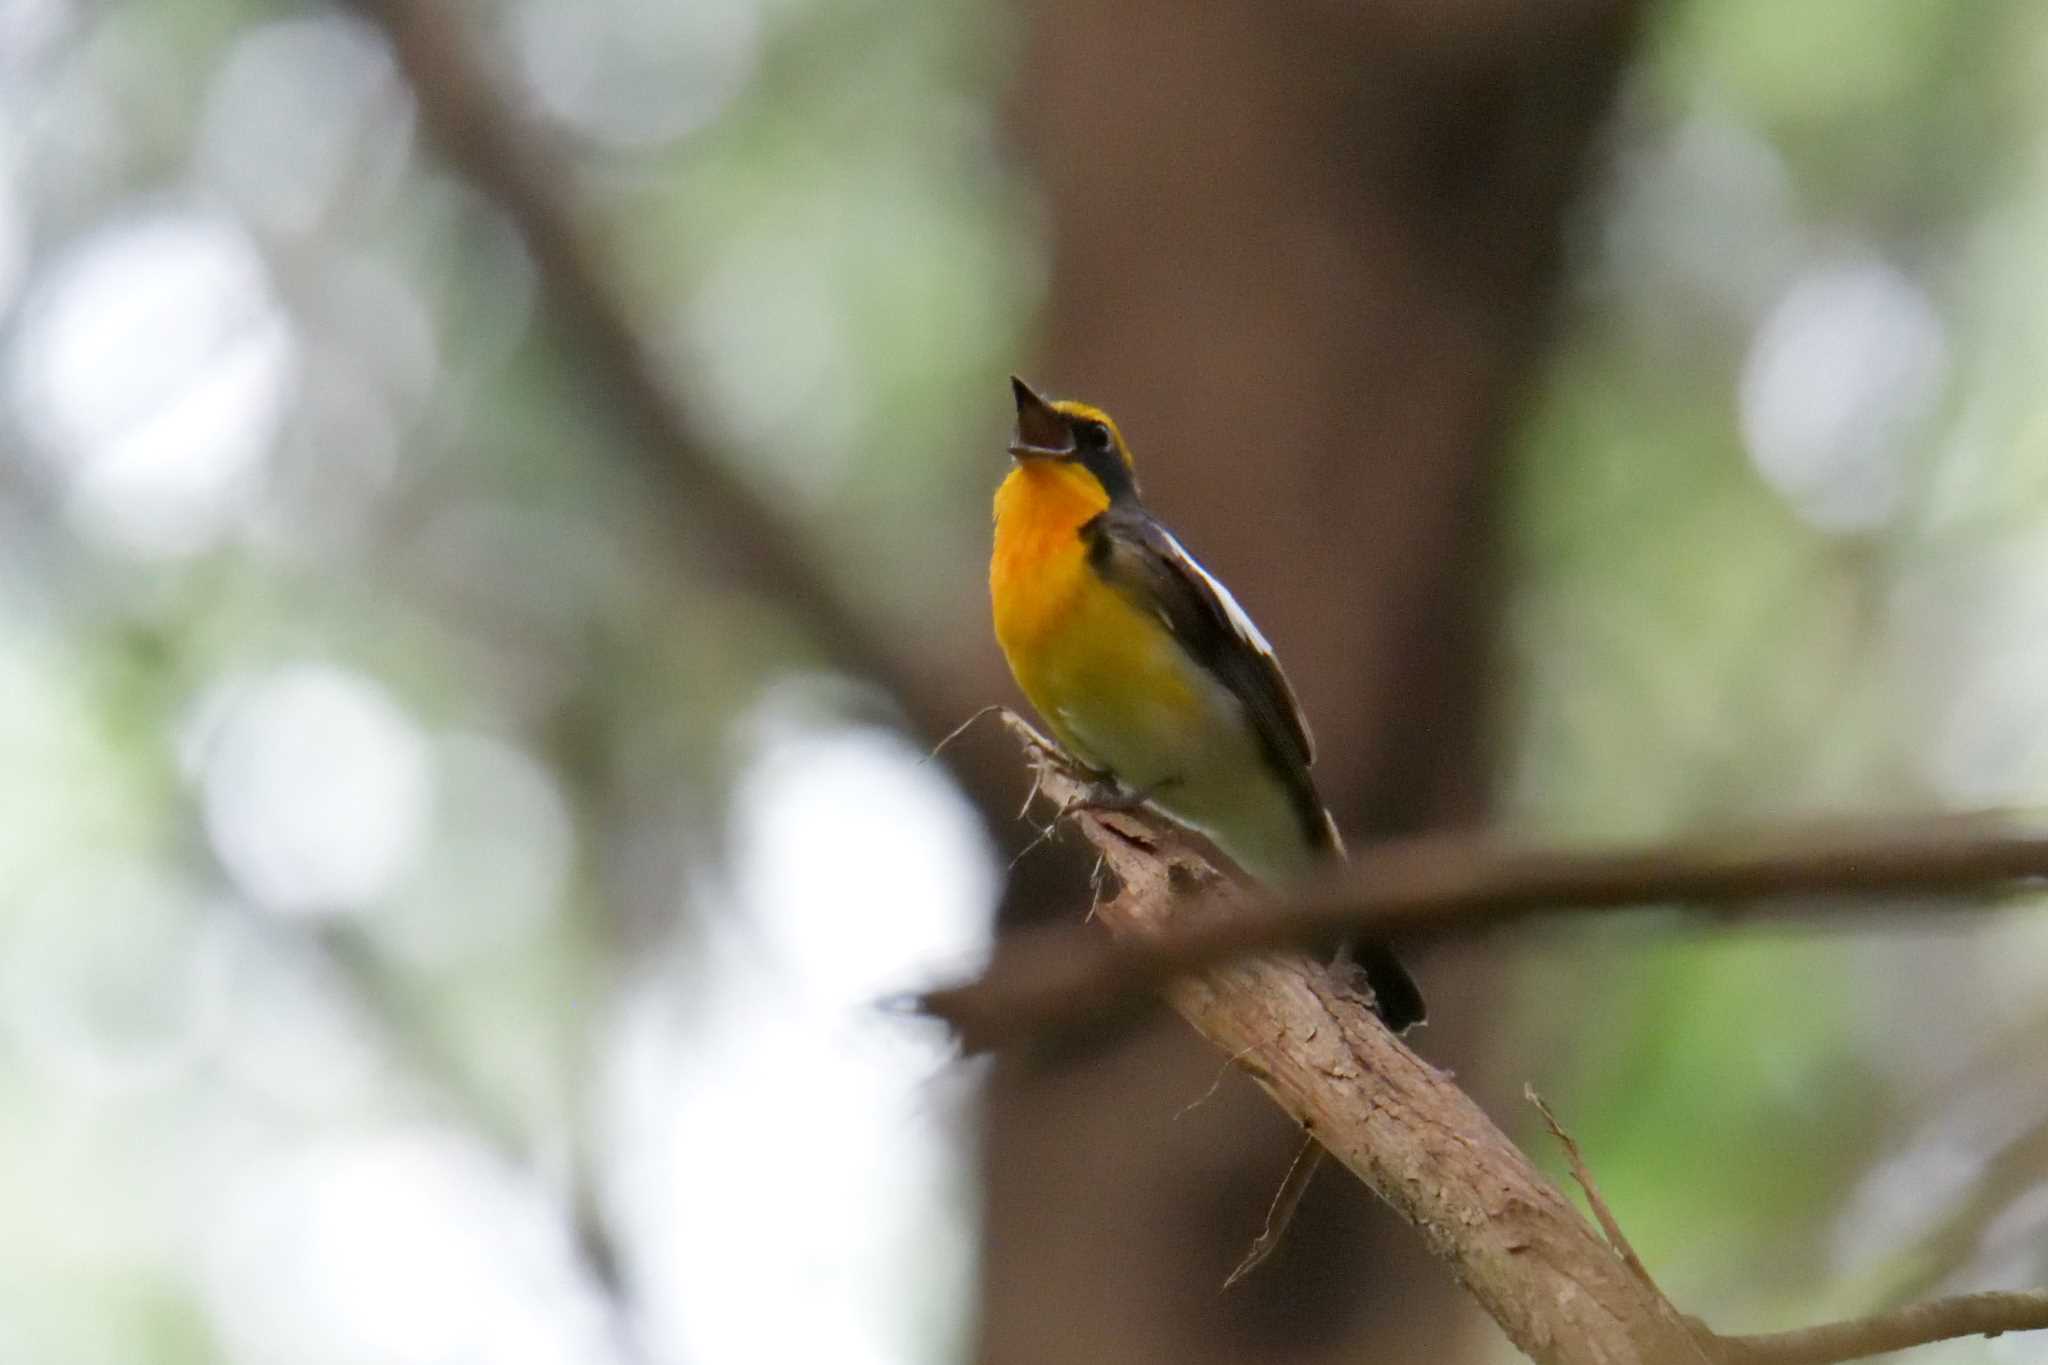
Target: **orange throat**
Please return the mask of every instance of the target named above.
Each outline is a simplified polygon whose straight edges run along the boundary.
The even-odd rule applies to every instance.
[[[1060,624],[1086,574],[1086,550],[1080,529],[1109,505],[1107,497],[1091,475],[1073,466],[1044,461],[1025,461],[1009,472],[995,497],[995,533],[990,575],[991,595],[996,635],[1020,681],[1024,681],[1021,655],[1029,652]]]

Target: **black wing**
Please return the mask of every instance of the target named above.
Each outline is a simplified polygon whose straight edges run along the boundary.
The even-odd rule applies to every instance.
[[[1241,704],[1276,773],[1287,784],[1311,847],[1335,849],[1338,844],[1308,770],[1313,760],[1313,742],[1297,701],[1267,641],[1224,586],[1208,573],[1161,524],[1140,508],[1114,505],[1084,526],[1092,566],[1107,582],[1156,615],[1192,658],[1219,679]]]
[[[1208,573],[1165,528],[1140,507],[1118,504],[1083,526],[1092,565],[1101,576],[1159,619],[1197,662],[1212,672],[1239,699],[1276,773],[1285,783],[1308,845],[1341,856],[1341,844],[1309,774],[1314,745],[1297,701],[1267,641],[1224,586]],[[1348,957],[1364,972],[1382,1020],[1398,1034],[1426,1017],[1423,997],[1411,976],[1383,943],[1351,943],[1339,948],[1340,960]]]

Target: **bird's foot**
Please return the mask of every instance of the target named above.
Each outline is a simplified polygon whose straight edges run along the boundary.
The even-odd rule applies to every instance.
[[[1111,774],[1092,775],[1084,789],[1067,804],[1067,812],[1082,810],[1099,813],[1127,813],[1136,811],[1158,794],[1176,784],[1177,779],[1165,779],[1140,788],[1126,787]]]

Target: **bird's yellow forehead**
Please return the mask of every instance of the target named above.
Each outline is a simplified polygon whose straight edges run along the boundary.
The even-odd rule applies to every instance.
[[[1134,467],[1134,461],[1128,446],[1116,422],[1106,411],[1089,404],[1073,400],[1058,400],[1050,403],[1052,409],[1073,422],[1096,422],[1105,427],[1110,434],[1113,447],[1127,467]]]

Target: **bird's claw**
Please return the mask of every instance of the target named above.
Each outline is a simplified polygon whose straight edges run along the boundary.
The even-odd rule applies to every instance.
[[[1067,812],[1086,811],[1093,813],[1128,813],[1137,811],[1162,791],[1174,785],[1175,779],[1167,779],[1139,788],[1126,787],[1111,776],[1104,774],[1092,778],[1087,784],[1067,805]]]

